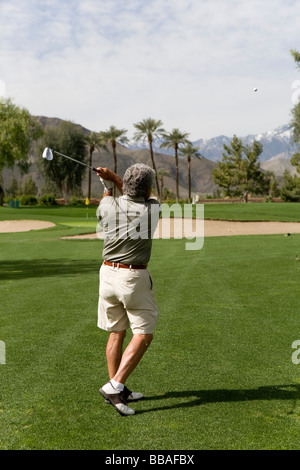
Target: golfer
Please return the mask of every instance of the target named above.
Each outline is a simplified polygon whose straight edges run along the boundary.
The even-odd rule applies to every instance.
[[[147,268],[151,253],[153,234],[158,224],[160,208],[158,201],[149,198],[154,182],[154,172],[149,166],[142,164],[135,164],[126,170],[123,180],[107,168],[98,167],[97,171],[105,186],[104,196],[98,208],[97,214],[99,223],[103,228],[104,234],[103,263],[100,269],[100,279],[98,313],[98,327],[110,332],[106,349],[106,356],[110,381],[100,388],[100,394],[122,415],[134,415],[134,410],[128,406],[127,402],[138,400],[144,396],[140,393],[131,392],[125,385],[128,378],[138,364],[151,343],[158,314],[158,310],[154,295],[152,279]],[[130,327],[133,334],[131,341],[123,353],[123,344],[126,330]],[[112,197],[113,184],[117,187],[122,195],[116,198]]]

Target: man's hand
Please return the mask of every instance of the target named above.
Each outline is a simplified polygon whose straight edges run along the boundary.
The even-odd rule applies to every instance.
[[[105,180],[109,181],[113,181],[115,176],[116,176],[114,172],[107,168],[99,167],[97,168],[96,168],[98,176],[100,176]]]
[[[111,170],[107,168],[101,167],[97,167],[99,168],[96,168],[98,176],[102,178],[104,181],[104,185],[106,181],[107,182],[110,182],[107,189],[110,191],[112,184],[113,183],[117,188],[122,195],[123,193],[123,188],[122,190],[123,183],[122,179]],[[110,195],[109,191],[103,195]]]

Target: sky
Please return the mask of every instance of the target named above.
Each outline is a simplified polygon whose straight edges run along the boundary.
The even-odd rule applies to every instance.
[[[176,128],[190,134],[190,140],[207,139],[221,135],[232,136],[243,136],[267,131],[290,122],[291,110],[300,91],[300,73],[290,52],[291,48],[300,51],[299,28],[300,4],[297,0],[36,0],[0,0],[0,95],[11,98],[17,105],[28,109],[31,114],[70,120],[96,132],[107,130],[111,125],[128,130],[127,136],[131,139],[135,131],[134,124],[146,118],[160,119],[167,133]]]

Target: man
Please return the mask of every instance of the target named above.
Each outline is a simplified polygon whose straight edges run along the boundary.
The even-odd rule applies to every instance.
[[[135,413],[133,409],[129,407],[127,403],[142,398],[143,394],[131,392],[124,384],[138,364],[151,343],[158,314],[158,310],[154,295],[151,277],[147,268],[151,253],[153,234],[158,223],[160,207],[159,203],[154,199],[149,199],[154,182],[154,172],[149,166],[142,164],[135,164],[125,171],[123,180],[110,170],[106,168],[98,167],[97,171],[105,187],[104,196],[98,208],[98,222],[102,225],[104,233],[103,263],[100,270],[100,279],[98,313],[98,327],[110,332],[106,350],[107,363],[110,381],[100,388],[100,393],[122,416],[131,415]],[[126,330],[130,327],[133,334],[132,338],[123,354],[123,344]],[[122,195],[117,198],[111,197],[114,184]]]

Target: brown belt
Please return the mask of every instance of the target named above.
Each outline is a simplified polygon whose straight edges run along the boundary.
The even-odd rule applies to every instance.
[[[129,265],[116,262],[110,262],[105,260],[104,259],[103,264],[106,265],[119,268],[130,269],[147,269],[147,265]]]

